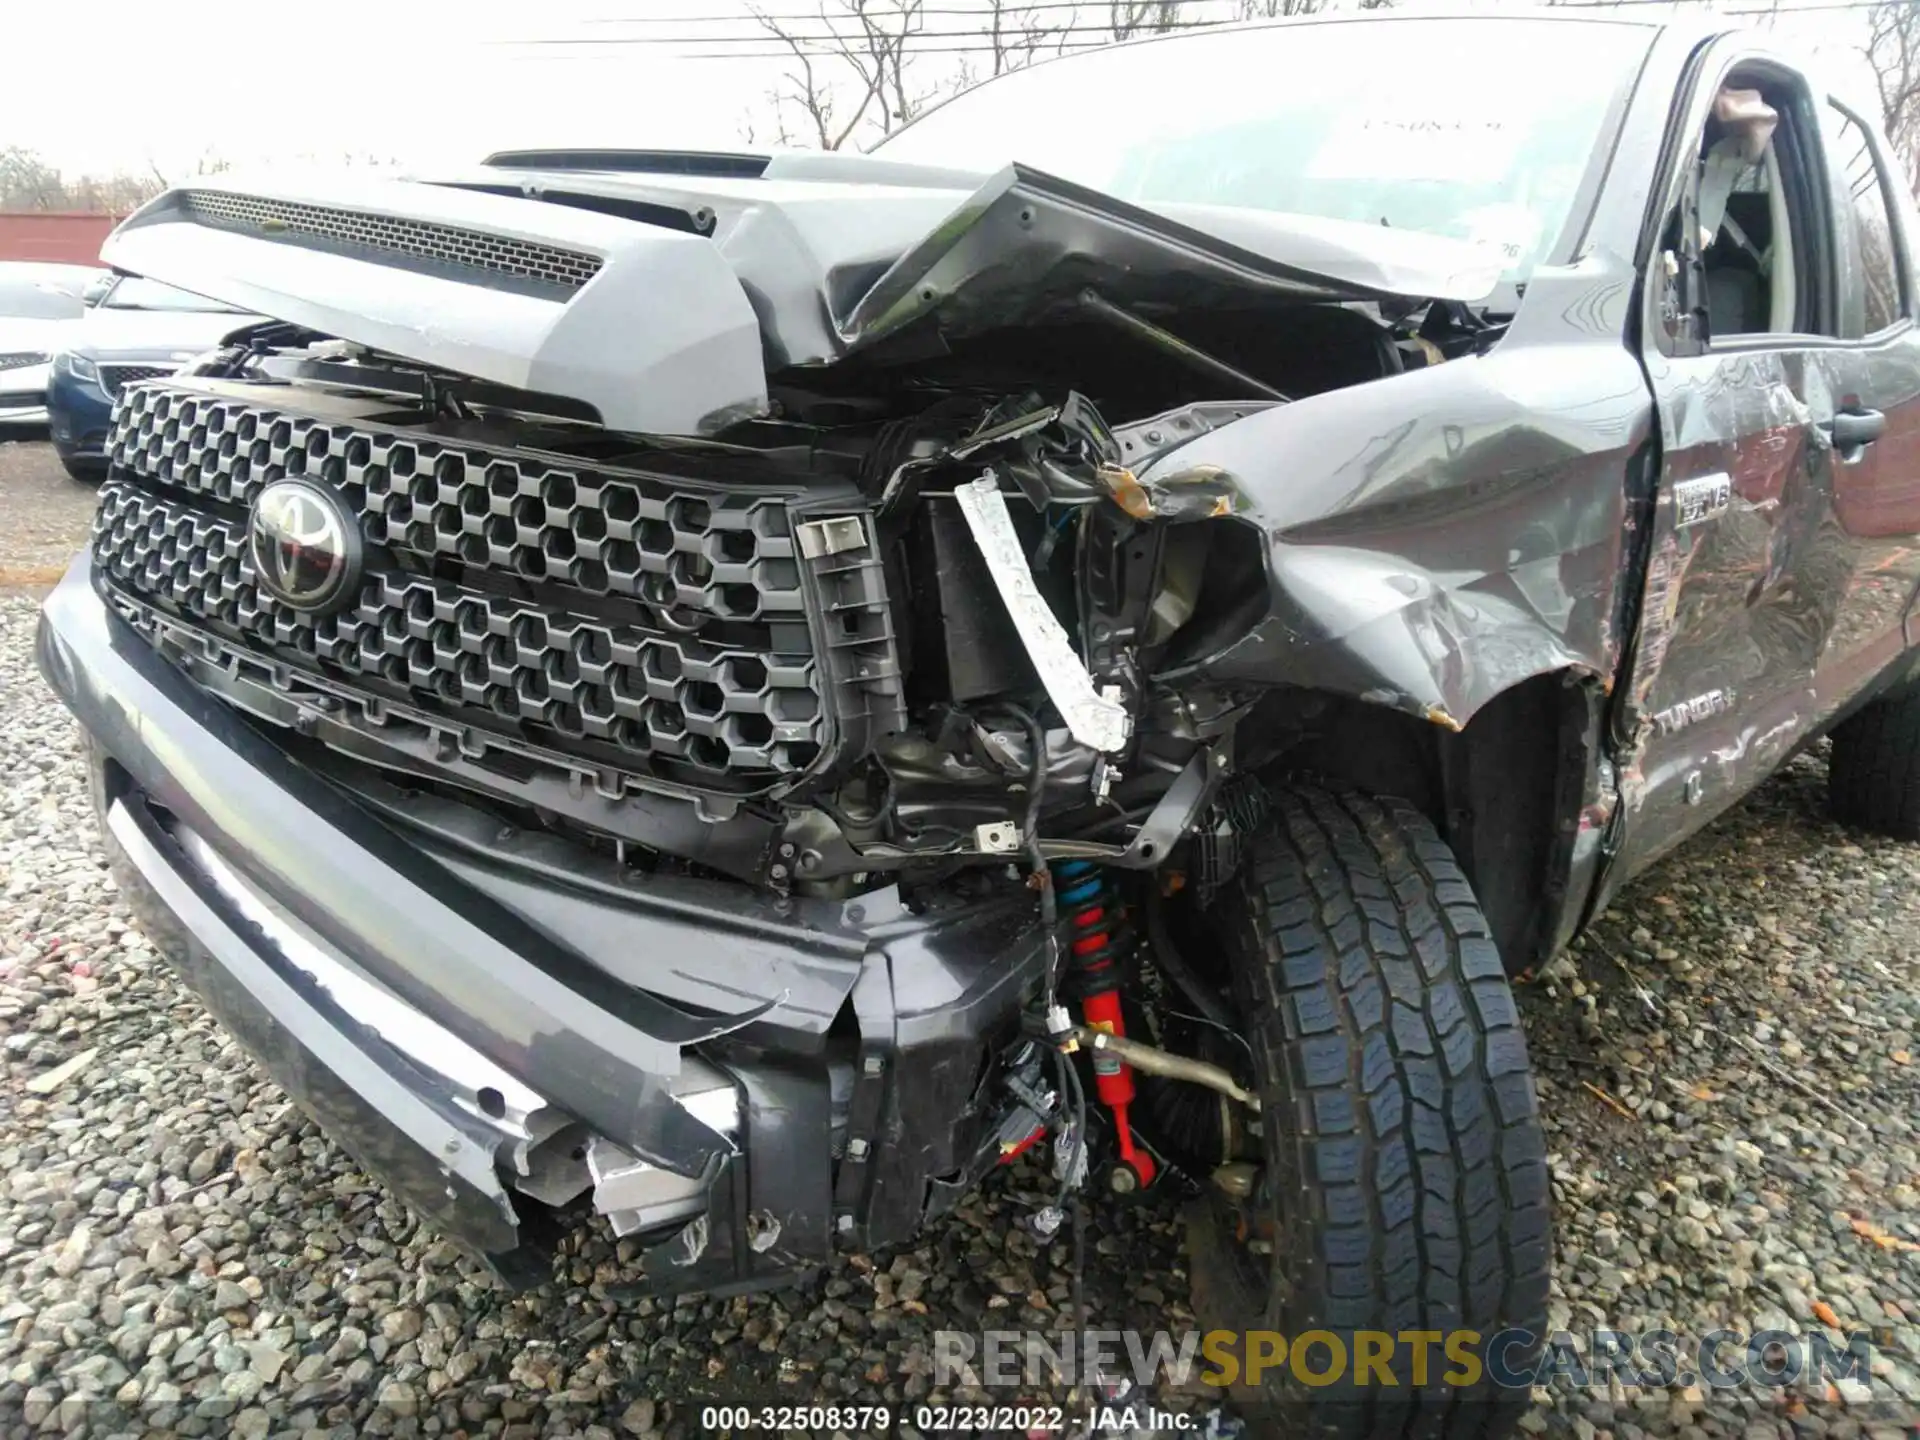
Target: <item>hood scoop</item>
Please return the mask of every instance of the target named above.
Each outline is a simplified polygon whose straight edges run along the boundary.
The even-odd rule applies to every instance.
[[[611,428],[640,432],[704,434],[767,408],[759,325],[734,270],[705,237],[614,216],[443,185],[345,176],[295,188],[258,184],[172,190],[136,213],[110,236],[102,252],[108,263],[264,315],[431,366],[587,404]]]

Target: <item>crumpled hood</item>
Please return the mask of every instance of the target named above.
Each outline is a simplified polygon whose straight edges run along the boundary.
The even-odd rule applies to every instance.
[[[767,409],[767,375],[795,365],[829,364],[914,326],[952,336],[1045,321],[1092,288],[1108,301],[1142,308],[1226,308],[1396,296],[1477,300],[1494,288],[1499,268],[1486,252],[1456,241],[1320,220],[1195,205],[1151,211],[1016,165],[986,177],[856,156],[799,151],[766,156],[557,152],[500,156],[482,168],[428,181],[345,175],[295,182],[219,180],[167,192],[116,229],[102,253],[116,267],[421,363],[589,404],[612,429],[665,434],[706,434]]]

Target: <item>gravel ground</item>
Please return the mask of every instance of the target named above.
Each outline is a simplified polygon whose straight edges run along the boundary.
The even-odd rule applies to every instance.
[[[908,1252],[843,1258],[816,1288],[772,1297],[656,1303],[638,1294],[632,1253],[600,1231],[571,1240],[547,1289],[505,1296],[362,1176],[201,1012],[131,925],[103,867],[72,726],[31,667],[32,593],[0,595],[0,976],[0,1431],[226,1434],[694,1434],[702,1399],[906,1403],[929,1395],[928,1335],[938,1328],[1055,1328],[1068,1304],[1066,1247],[1041,1248],[1013,1224],[1038,1177],[1008,1173]],[[1625,897],[1587,940],[1520,992],[1540,1076],[1560,1208],[1555,1321],[1572,1329],[1870,1329],[1881,1347],[1870,1391],[1814,1387],[1704,1394],[1696,1388],[1554,1396],[1526,1425],[1557,1436],[1892,1439],[1920,1409],[1919,965],[1908,939],[1920,921],[1920,849],[1846,836],[1824,819],[1822,757],[1807,756]],[[1090,1218],[1088,1297],[1095,1326],[1184,1329],[1191,1325],[1177,1219],[1163,1208],[1105,1205]],[[39,574],[84,532],[85,504],[42,447],[0,447],[0,575]],[[1156,1396],[1163,1407],[1204,1413],[1213,1399],[1198,1388]]]
[[[30,438],[32,431],[0,426],[0,588],[50,585],[60,575],[91,522],[96,491],[67,477],[48,443]]]

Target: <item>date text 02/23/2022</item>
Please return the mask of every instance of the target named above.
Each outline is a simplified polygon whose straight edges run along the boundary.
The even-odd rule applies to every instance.
[[[1076,1429],[1152,1430],[1159,1433],[1190,1428],[1196,1423],[1192,1416],[1139,1407],[1102,1407],[1089,1415],[1071,1414],[1060,1405],[921,1405],[897,1412],[890,1406],[721,1406],[704,1406],[699,1419],[705,1432],[790,1431],[892,1432],[896,1418],[922,1433],[1011,1433],[1027,1435],[1065,1431],[1073,1421]]]

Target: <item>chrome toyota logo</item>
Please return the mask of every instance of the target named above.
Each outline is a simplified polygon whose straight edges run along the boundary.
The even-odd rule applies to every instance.
[[[265,486],[254,505],[249,526],[249,544],[254,568],[262,588],[286,605],[306,612],[326,612],[342,608],[357,596],[362,566],[362,541],[356,521],[333,489],[305,479],[283,479]]]

